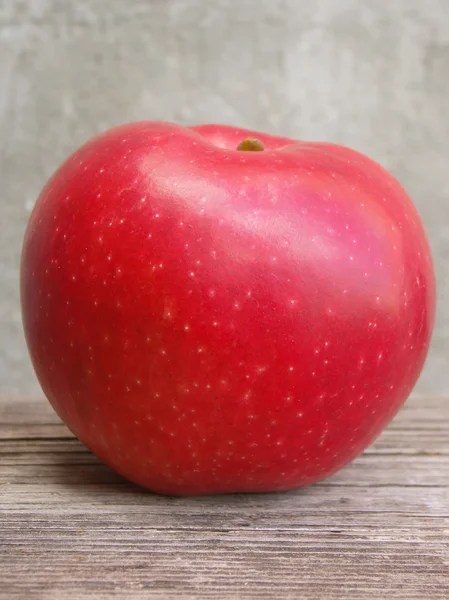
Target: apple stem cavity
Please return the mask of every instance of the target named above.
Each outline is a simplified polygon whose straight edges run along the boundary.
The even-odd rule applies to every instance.
[[[237,147],[238,152],[239,151],[262,151],[265,149],[263,143],[259,140],[255,138],[247,138],[242,141],[241,141]]]

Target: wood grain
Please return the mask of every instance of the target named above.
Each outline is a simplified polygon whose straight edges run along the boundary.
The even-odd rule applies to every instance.
[[[348,468],[318,485],[292,493],[239,495],[182,499],[157,496],[136,488],[104,466],[78,442],[58,420],[45,400],[0,399],[0,598],[64,600],[122,598],[129,600],[148,598],[205,598],[384,599],[449,599],[449,400],[434,398],[412,398],[379,440]]]

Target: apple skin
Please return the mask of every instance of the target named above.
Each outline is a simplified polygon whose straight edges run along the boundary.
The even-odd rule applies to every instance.
[[[127,478],[155,492],[176,495],[295,489],[325,478],[351,461],[378,436],[410,394],[425,361],[433,328],[435,308],[435,278],[427,238],[417,211],[399,183],[375,162],[357,152],[334,144],[301,142],[224,126],[208,125],[186,128],[164,122],[138,122],[114,128],[84,144],[59,168],[43,190],[30,217],[22,252],[21,295],[24,329],[34,368],[48,400],[72,432],[104,462]],[[266,150],[259,152],[236,151],[238,143],[251,135],[262,141]]]

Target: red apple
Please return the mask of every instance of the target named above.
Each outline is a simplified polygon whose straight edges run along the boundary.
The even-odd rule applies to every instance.
[[[243,491],[287,490],[310,484],[340,469],[366,448],[389,422],[413,388],[426,357],[434,321],[435,280],[427,238],[417,211],[399,183],[376,163],[355,151],[333,144],[301,142],[223,126],[208,125],[189,128],[158,122],[140,122],[114,128],[86,143],[61,166],[42,191],[29,222],[22,254],[21,289],[24,329],[36,373],[49,402],[77,437],[108,465],[131,480],[156,492],[180,495]]]

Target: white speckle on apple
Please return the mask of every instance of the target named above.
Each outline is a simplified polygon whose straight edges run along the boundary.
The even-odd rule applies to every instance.
[[[197,351],[198,353],[202,353],[204,352],[204,348],[201,346],[199,347],[198,347]]]
[[[294,367],[292,366],[290,366],[288,370],[290,371],[288,372],[293,372],[294,371]]]
[[[210,289],[208,292],[208,295],[210,298],[214,298],[216,294],[216,291],[214,289]]]
[[[190,329],[190,328],[189,324],[185,324],[184,327],[184,331],[189,331]]]

